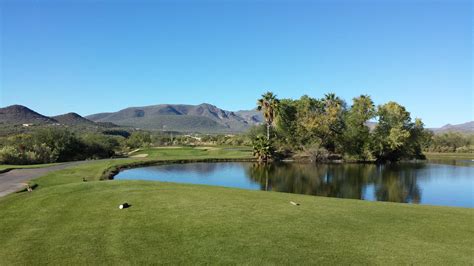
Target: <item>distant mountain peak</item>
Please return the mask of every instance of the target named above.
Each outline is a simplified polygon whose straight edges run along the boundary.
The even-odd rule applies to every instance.
[[[94,126],[97,124],[96,123],[79,115],[79,114],[72,112],[60,115],[51,117],[51,118],[55,120],[59,123],[65,125],[78,126],[76,125],[90,126]]]
[[[0,108],[0,122],[4,123],[17,124],[38,124],[53,123],[58,122],[53,119],[46,116],[40,114],[32,110],[25,106],[16,104],[2,108]]]
[[[433,132],[438,134],[450,132],[467,133],[474,133],[474,121],[469,121],[471,122],[468,122],[460,124],[447,124],[439,128],[431,128],[430,130],[434,131]]]

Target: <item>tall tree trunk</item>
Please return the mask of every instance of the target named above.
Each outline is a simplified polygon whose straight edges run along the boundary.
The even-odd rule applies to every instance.
[[[271,126],[268,122],[267,124],[267,140],[270,140],[270,126]]]
[[[265,191],[268,191],[268,173],[266,170],[266,174],[265,187]]]

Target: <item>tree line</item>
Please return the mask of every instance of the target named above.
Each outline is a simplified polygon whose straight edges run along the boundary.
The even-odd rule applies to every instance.
[[[260,160],[264,161],[271,158],[303,155],[315,160],[350,159],[366,161],[367,160],[375,160],[379,162],[396,161],[403,159],[424,159],[423,148],[432,136],[426,129],[420,119],[412,119],[405,107],[393,101],[375,107],[370,95],[363,95],[353,98],[350,105],[333,93],[326,94],[321,98],[313,98],[306,95],[298,99],[279,99],[271,92],[266,92],[257,102],[257,109],[262,111],[265,120],[266,132],[266,138],[263,134],[255,137],[253,142],[254,153]]]
[[[249,146],[250,142],[246,135],[226,135],[180,134],[173,132],[156,132],[140,130],[134,130],[130,132],[122,130],[107,130],[103,132],[77,131],[66,128],[53,127],[55,128],[42,128],[30,132],[11,135],[4,137],[0,137],[0,164],[34,164],[73,161],[80,160],[108,158],[118,156],[123,156],[135,149],[156,146],[186,146],[209,145]]]
[[[474,153],[474,134],[465,134],[454,132],[448,132],[442,134],[432,135],[427,146],[425,148],[426,151],[433,152],[446,152],[467,153]]]

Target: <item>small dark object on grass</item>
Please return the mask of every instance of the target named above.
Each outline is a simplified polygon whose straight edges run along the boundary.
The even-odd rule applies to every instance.
[[[87,179],[85,178],[82,179],[83,182],[87,182]]]
[[[299,206],[301,204],[291,201],[290,200],[290,204],[291,204],[295,206]]]
[[[119,205],[119,209],[123,209],[131,207],[131,205],[127,203],[122,203],[124,204]]]

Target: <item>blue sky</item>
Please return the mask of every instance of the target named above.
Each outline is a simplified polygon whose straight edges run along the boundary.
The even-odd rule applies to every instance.
[[[84,115],[106,111],[115,111],[126,107],[168,103],[198,104],[206,101],[228,110],[252,109],[258,96],[269,89],[282,98],[298,98],[305,94],[321,98],[325,93],[334,92],[348,101],[361,94],[370,94],[377,105],[393,100],[407,107],[414,117],[420,117],[430,127],[473,120],[473,45],[472,41],[473,7],[471,1],[346,1],[167,1],[22,1],[0,0],[1,15],[0,80],[0,105],[23,104],[43,114],[52,115],[73,111]]]

